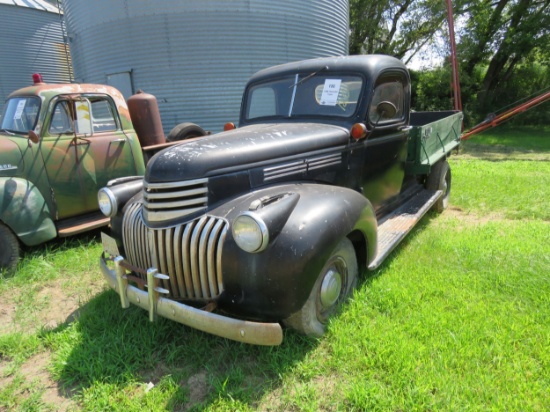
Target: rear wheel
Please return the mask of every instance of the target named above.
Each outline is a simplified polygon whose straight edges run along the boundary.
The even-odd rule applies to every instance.
[[[179,141],[195,137],[205,136],[206,134],[205,130],[201,127],[193,123],[187,122],[179,124],[172,129],[169,133],[166,138],[167,141],[172,142]]]
[[[431,172],[428,176],[426,182],[426,189],[431,190],[442,190],[443,194],[433,206],[433,210],[439,213],[443,212],[448,207],[450,196],[452,178],[451,180],[451,169],[446,159],[442,159],[433,166]]]
[[[19,243],[17,239],[11,230],[7,226],[0,222],[0,245],[2,245],[0,249],[0,271],[10,272],[15,270],[19,257],[20,252]]]
[[[358,266],[355,251],[352,242],[345,237],[333,251],[322,270],[311,291],[308,299],[300,311],[296,312],[284,321],[285,325],[296,330],[305,335],[319,337],[324,334],[329,319],[349,296],[357,284]]]

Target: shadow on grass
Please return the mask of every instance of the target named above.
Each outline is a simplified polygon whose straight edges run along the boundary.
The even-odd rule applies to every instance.
[[[303,337],[291,331],[285,331],[284,343],[278,347],[265,347],[242,344],[201,332],[163,318],[154,323],[149,322],[148,313],[136,307],[121,309],[118,295],[110,290],[100,294],[79,309],[78,321],[72,324],[68,322],[53,330],[44,332],[44,339],[55,341],[70,348],[65,354],[58,350],[58,357],[53,361],[62,385],[87,392],[87,399],[94,403],[93,397],[101,398],[106,396],[98,387],[114,387],[121,393],[133,392],[133,396],[143,396],[147,384],[151,383],[156,387],[169,392],[165,407],[171,410],[195,408],[201,410],[219,399],[229,399],[253,406],[267,393],[278,387],[284,375],[318,344],[317,340]]]

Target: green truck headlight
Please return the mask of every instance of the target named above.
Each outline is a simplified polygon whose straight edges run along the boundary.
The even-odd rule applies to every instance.
[[[251,253],[257,253],[265,250],[269,242],[269,231],[264,221],[253,213],[249,212],[245,212],[240,215],[233,221],[232,228],[233,237],[238,246],[245,251]]]
[[[104,215],[108,217],[112,217],[116,215],[117,211],[117,202],[116,198],[112,192],[109,188],[104,187],[98,191],[98,199],[99,207],[101,211]]]

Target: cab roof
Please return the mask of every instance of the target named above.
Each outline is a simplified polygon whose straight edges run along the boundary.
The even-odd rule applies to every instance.
[[[383,72],[392,70],[408,73],[406,66],[399,59],[385,55],[354,55],[352,56],[345,56],[329,57],[305,60],[278,65],[261,70],[252,76],[248,83],[254,83],[265,79],[299,73],[313,73],[322,70],[322,73],[339,72],[355,72],[362,73],[369,78],[376,78]]]

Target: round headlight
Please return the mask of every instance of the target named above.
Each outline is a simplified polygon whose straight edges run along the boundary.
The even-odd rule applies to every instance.
[[[269,242],[269,232],[265,223],[262,219],[250,212],[245,212],[237,217],[233,222],[232,229],[233,236],[238,246],[245,251],[251,253],[255,253],[263,251],[267,246]]]
[[[98,200],[100,211],[105,215],[109,217],[115,216],[117,212],[117,202],[115,197],[110,189],[106,188],[103,188],[98,191]]]

